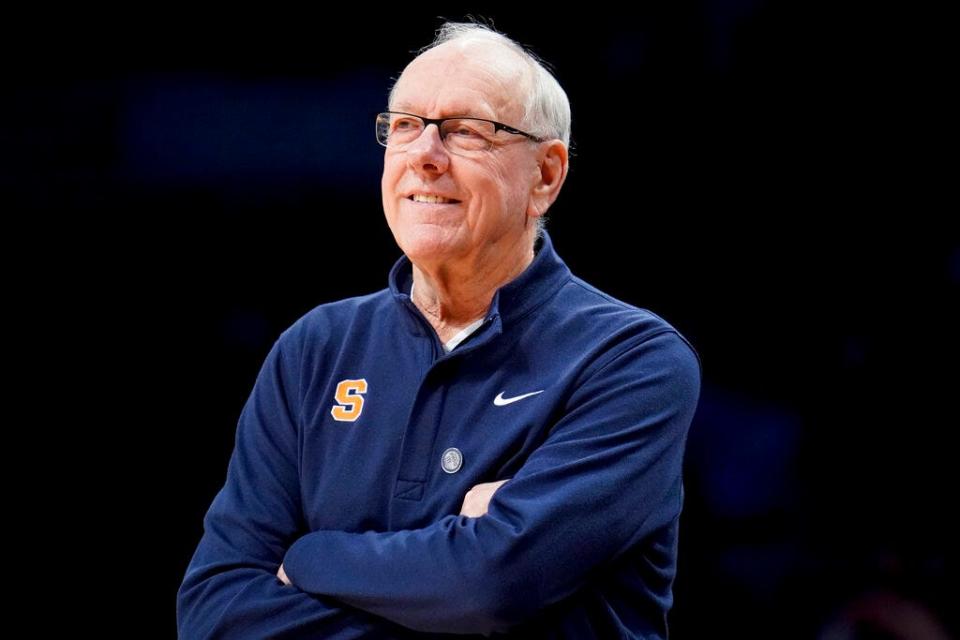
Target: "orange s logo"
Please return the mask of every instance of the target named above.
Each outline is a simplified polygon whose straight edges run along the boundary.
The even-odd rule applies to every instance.
[[[364,400],[362,394],[367,393],[368,385],[366,379],[346,379],[339,382],[336,389],[335,398],[338,404],[331,407],[331,414],[334,419],[343,422],[354,422],[359,418],[363,408]]]

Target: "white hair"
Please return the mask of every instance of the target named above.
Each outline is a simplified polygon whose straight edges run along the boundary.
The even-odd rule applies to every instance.
[[[477,23],[446,22],[437,31],[434,41],[419,51],[418,56],[440,45],[453,42],[462,45],[477,43],[497,44],[516,54],[525,65],[527,86],[522,123],[515,125],[532,134],[546,139],[560,139],[569,149],[571,125],[571,111],[568,96],[559,83],[540,58],[514,40],[486,25]],[[537,237],[541,236],[545,223],[544,217],[540,215],[537,219]],[[389,105],[393,103],[395,83],[389,94]]]

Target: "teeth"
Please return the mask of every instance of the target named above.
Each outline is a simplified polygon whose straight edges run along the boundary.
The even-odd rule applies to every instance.
[[[429,203],[440,204],[453,202],[452,200],[438,196],[427,195],[419,194],[414,194],[412,198],[415,202]]]

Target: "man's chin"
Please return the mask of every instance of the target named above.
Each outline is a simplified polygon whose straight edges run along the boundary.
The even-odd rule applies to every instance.
[[[451,259],[462,252],[462,243],[453,231],[449,228],[445,229],[436,225],[423,224],[416,229],[404,233],[399,237],[395,237],[401,249],[410,260],[416,262],[440,262]]]

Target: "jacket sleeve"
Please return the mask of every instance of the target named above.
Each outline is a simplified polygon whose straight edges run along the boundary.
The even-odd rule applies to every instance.
[[[248,638],[294,639],[323,637],[339,640],[362,638],[402,638],[405,631],[388,621],[338,603],[329,598],[308,594],[293,586],[283,584],[275,575],[288,546],[305,531],[298,484],[297,445],[297,424],[298,388],[295,359],[284,355],[277,340],[270,351],[239,419],[234,449],[229,462],[226,481],[204,517],[204,532],[178,591],[176,611],[179,637],[184,640],[215,638],[243,639]]]
[[[700,364],[694,350],[673,331],[647,338],[612,357],[578,385],[565,408],[566,412],[510,481],[501,486],[490,501],[487,514],[476,519],[452,514],[423,529],[388,532],[313,531],[296,541],[285,555],[284,568],[291,581],[306,592],[326,595],[417,630],[460,633],[502,633],[532,617],[539,610],[572,594],[587,581],[589,571],[611,560],[678,516],[681,506],[681,467],[686,438],[700,392]]]

